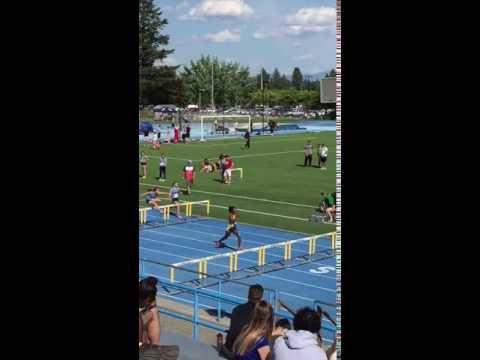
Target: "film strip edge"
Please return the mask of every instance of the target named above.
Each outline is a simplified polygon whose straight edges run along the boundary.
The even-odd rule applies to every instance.
[[[336,3],[336,181],[337,203],[336,232],[337,230],[336,253],[336,313],[337,331],[336,335],[337,345],[337,358],[342,359],[341,334],[341,268],[341,257],[342,253],[341,248],[342,239],[341,234],[341,217],[342,211],[341,184],[341,159],[342,155],[341,150],[341,120],[341,81],[342,77],[341,70],[341,0],[337,0]]]

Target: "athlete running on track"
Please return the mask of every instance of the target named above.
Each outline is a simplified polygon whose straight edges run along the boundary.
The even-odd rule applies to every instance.
[[[162,193],[158,187],[153,187],[155,188],[151,189],[143,194],[141,195],[146,198],[145,199],[147,204],[153,209],[157,209],[160,204],[161,200],[159,196],[162,194],[164,194],[168,195],[170,193],[163,192]]]
[[[215,242],[215,246],[216,248],[220,248],[225,246],[224,242],[233,232],[237,238],[237,244],[238,250],[242,250],[241,243],[242,243],[241,239],[236,223],[237,217],[236,208],[232,206],[230,206],[228,210],[229,212],[229,218],[228,220],[229,224],[226,229],[224,236],[220,239],[216,241]]]

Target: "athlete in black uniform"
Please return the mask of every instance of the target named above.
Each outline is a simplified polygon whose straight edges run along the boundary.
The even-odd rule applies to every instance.
[[[215,247],[219,248],[221,247],[225,247],[224,242],[232,233],[236,235],[237,239],[237,244],[238,250],[242,250],[241,243],[241,238],[237,227],[236,222],[237,217],[236,208],[232,206],[230,206],[228,210],[229,212],[229,224],[226,229],[224,236],[219,240],[215,241]]]

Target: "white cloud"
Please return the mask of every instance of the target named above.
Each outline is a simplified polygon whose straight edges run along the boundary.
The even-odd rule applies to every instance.
[[[176,9],[178,10],[182,10],[181,9],[189,7],[190,3],[186,0],[180,0],[178,1],[177,2]]]
[[[253,15],[254,11],[244,0],[203,0],[199,5],[195,6],[189,10],[188,14],[179,17],[180,20],[205,20],[206,17],[215,17],[238,18],[245,18]]]
[[[284,32],[288,35],[301,35],[311,33],[316,33],[334,29],[336,24],[336,9],[333,7],[325,7],[306,8],[301,8],[293,15],[286,15]]]
[[[294,47],[298,47],[302,46],[302,43],[298,41],[297,41],[292,44]]]
[[[205,35],[205,39],[218,43],[231,42],[236,42],[240,41],[240,34],[239,32],[235,30],[231,31],[227,29],[216,33],[209,33]]]
[[[272,35],[266,33],[260,32],[255,32],[253,35],[253,36],[255,39],[259,39],[259,40],[268,38]]]
[[[296,60],[308,60],[313,58],[313,55],[310,54],[307,54],[303,55],[297,56],[292,59]]]

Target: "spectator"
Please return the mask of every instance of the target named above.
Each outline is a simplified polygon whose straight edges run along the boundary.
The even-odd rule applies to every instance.
[[[225,173],[225,169],[226,155],[225,156],[222,152],[219,156],[219,170],[221,174],[221,181],[222,183],[225,182],[225,176],[224,178]]]
[[[305,159],[304,160],[304,165],[306,168],[307,164],[311,167],[312,161],[312,151],[313,153],[311,141],[309,140],[308,139],[307,143],[304,148]]]
[[[319,167],[323,170],[327,170],[326,165],[328,154],[328,147],[324,144],[322,144],[321,148],[320,146],[319,163]]]
[[[248,325],[244,327],[233,344],[233,348],[235,355],[235,360],[266,360],[270,352],[270,345],[273,328],[273,310],[271,305],[265,300],[260,300],[255,306],[253,316]]]
[[[191,195],[192,188],[195,178],[195,168],[193,164],[192,160],[188,160],[187,164],[184,166],[183,171],[183,176],[186,182],[186,186],[188,195]]]
[[[336,220],[336,193],[331,193],[326,197],[327,203],[326,213],[327,215],[327,221],[331,222],[335,222]]]
[[[244,137],[246,140],[246,142],[244,148],[250,148],[250,133],[248,129],[247,130],[245,133]]]
[[[224,347],[224,354],[231,357],[228,358],[232,358],[233,345],[243,327],[248,324],[253,314],[254,309],[256,304],[262,299],[264,290],[262,286],[258,284],[250,286],[248,296],[248,302],[244,304],[239,305],[233,309],[231,316],[230,328],[229,329]]]
[[[159,181],[163,182],[166,180],[166,176],[167,158],[166,156],[163,152],[160,157],[159,164]]]
[[[155,277],[150,276],[139,282],[139,311],[143,324],[143,333],[138,343],[147,344],[160,345],[160,323],[157,305],[156,304],[156,296],[157,290],[156,285],[158,281]]]
[[[153,149],[157,150],[160,149],[160,132],[154,132],[153,139]]]
[[[295,315],[293,323],[295,330],[287,330],[283,337],[277,338],[273,346],[273,351],[275,360],[327,360],[326,352],[322,349],[320,340],[318,334],[321,327],[321,315],[317,312],[310,308],[301,308]]]
[[[179,141],[180,135],[180,132],[178,126],[174,126],[173,130],[174,132],[174,139],[173,141],[176,145]]]
[[[283,337],[284,336],[286,331],[291,329],[291,325],[288,319],[283,319],[283,318],[278,320],[275,324],[274,329],[272,336],[272,344],[274,344],[276,339],[279,337]]]
[[[139,159],[140,165],[143,171],[142,178],[145,179],[146,179],[147,175],[148,158],[145,154],[146,153],[142,151],[141,155]]]

